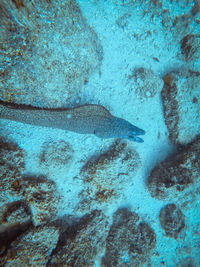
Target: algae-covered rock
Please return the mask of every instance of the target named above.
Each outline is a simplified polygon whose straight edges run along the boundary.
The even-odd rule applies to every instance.
[[[0,224],[4,224],[7,223],[11,224],[12,223],[19,222],[23,223],[24,221],[31,220],[32,215],[29,207],[26,201],[22,200],[18,200],[18,201],[9,202],[5,204],[0,207]]]
[[[141,164],[140,158],[137,152],[129,148],[126,143],[121,143],[117,141],[105,152],[101,154],[92,156],[82,168],[80,174],[80,179],[82,179],[84,183],[85,188],[81,192],[79,196],[81,200],[79,207],[80,210],[94,208],[96,205],[100,207],[103,203],[115,201],[118,197],[122,195],[124,191],[132,182],[137,171]]]
[[[24,160],[25,152],[15,144],[12,142],[5,141],[4,139],[0,139],[0,156],[1,160],[0,167],[0,194],[2,203],[6,204],[10,202],[14,199],[24,201],[29,207],[31,211],[33,222],[36,225],[40,225],[50,220],[53,220],[57,212],[57,206],[60,198],[57,194],[57,188],[54,182],[51,181],[45,177],[30,176],[25,176],[23,173],[25,169],[24,164]],[[17,220],[17,217],[13,218]],[[13,223],[16,222],[14,219]]]
[[[11,267],[12,266],[46,266],[47,262],[48,262],[48,258],[52,251],[55,247],[58,241],[59,234],[59,230],[52,226],[45,226],[41,227],[34,228],[28,231],[14,241],[11,245],[6,254],[2,258],[0,262],[2,264],[1,266]]]
[[[57,209],[60,198],[57,193],[57,188],[55,183],[44,176],[26,176],[28,177],[23,177],[23,178],[20,182],[23,192],[23,194],[25,198],[28,203],[32,213],[32,217],[34,225],[38,226],[39,225],[43,225],[49,221],[50,221],[54,220],[57,214]]]
[[[136,83],[136,94],[140,96],[141,97],[147,98],[151,98],[155,96],[156,94],[160,93],[163,87],[163,80],[155,73],[152,70],[143,68],[138,68],[134,73],[134,79]]]
[[[162,208],[159,217],[162,228],[165,230],[166,235],[167,235],[176,239],[177,239],[183,229],[184,229],[185,225],[185,217],[180,209],[174,203],[172,204],[168,204]]]
[[[140,222],[139,217],[136,213],[132,212],[125,208],[123,208],[116,211],[113,216],[113,223],[109,231],[106,241],[106,248],[105,255],[102,261],[102,266],[108,267],[113,266],[119,267],[120,266],[128,267],[137,266],[142,266],[147,260],[151,255],[151,251],[155,246],[156,240],[156,236],[152,228],[145,222]]]
[[[200,34],[187,34],[181,41],[181,50],[185,60],[188,62],[192,62],[198,60],[199,60],[200,63]]]
[[[70,224],[72,226],[67,226],[60,236],[57,247],[53,251],[47,266],[82,266],[93,267],[96,257],[103,252],[105,246],[105,242],[108,231],[109,224],[106,216],[100,211],[94,210],[91,214],[87,214],[81,218],[78,222]]]
[[[148,188],[152,197],[160,199],[167,199],[171,200],[178,196],[183,197],[185,190],[190,188],[192,191],[192,188],[198,187],[198,183],[200,176],[200,168],[199,170],[200,162],[200,135],[195,140],[184,148],[182,148],[182,151],[176,154],[169,157],[154,168],[151,173],[148,180]]]
[[[21,195],[20,188],[21,190],[20,184],[20,180],[25,169],[24,164],[25,151],[12,142],[8,142],[4,139],[0,138],[0,189],[1,201],[5,203],[9,201],[10,203],[10,199],[19,197]]]
[[[69,1],[64,0],[60,1],[53,0],[49,1],[43,0],[30,1],[26,0],[16,1],[8,0],[2,0],[0,4],[1,19],[0,40],[1,59],[0,60],[0,96],[1,100],[16,103],[31,104],[35,106],[46,107],[53,107],[66,106],[71,100],[75,102],[80,92],[81,88],[88,80],[91,74],[100,67],[103,55],[102,47],[95,32],[87,23],[82,15],[78,5],[75,0]]]
[[[161,94],[164,107],[164,111],[165,121],[169,131],[169,136],[173,143],[177,143],[186,144],[190,142],[194,139],[196,135],[200,133],[200,77],[199,72],[188,71],[184,71],[176,72],[169,73],[164,79],[165,83]]]
[[[45,169],[54,169],[61,168],[69,166],[69,165],[73,158],[73,155],[74,151],[71,145],[65,141],[63,140],[58,140],[60,141],[45,142],[43,143],[40,158],[40,165]]]
[[[13,201],[15,202],[10,202],[0,206],[0,255],[4,253],[15,239],[23,233],[32,225],[32,221],[30,209],[25,201]]]

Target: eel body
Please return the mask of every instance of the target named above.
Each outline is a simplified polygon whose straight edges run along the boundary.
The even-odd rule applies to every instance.
[[[143,140],[136,135],[144,135],[145,131],[133,125],[125,120],[111,115],[109,111],[101,105],[89,104],[84,105],[70,109],[45,109],[35,108],[31,107],[25,108],[13,106],[9,104],[7,105],[0,103],[0,118],[5,119],[17,121],[28,124],[61,129],[71,131],[82,134],[94,134],[101,138],[124,138],[132,140],[138,142],[143,142]]]

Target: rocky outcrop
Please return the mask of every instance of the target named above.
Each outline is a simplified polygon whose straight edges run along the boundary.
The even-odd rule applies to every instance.
[[[161,225],[165,232],[167,236],[173,237],[173,238],[177,239],[183,229],[184,229],[185,225],[185,217],[180,209],[174,204],[168,204],[162,208],[159,217]]]
[[[137,152],[129,148],[126,143],[122,143],[119,141],[117,141],[105,152],[99,155],[95,155],[91,157],[81,170],[80,175],[80,179],[82,179],[84,183],[85,188],[79,195],[81,201],[79,205],[78,209],[82,210],[87,209],[91,209],[95,207],[100,207],[103,203],[115,201],[119,195],[121,196],[124,190],[128,185],[132,183],[132,180],[138,169],[141,164],[141,161]]]
[[[58,229],[54,227],[50,226],[43,226],[41,227],[34,228],[28,231],[18,238],[12,243],[5,256],[1,259],[0,263],[2,264],[1,266],[11,267],[12,266],[46,266],[47,262],[48,262],[48,258],[52,251],[55,247],[58,241],[59,233]]]
[[[164,79],[165,83],[161,94],[164,107],[164,111],[165,121],[169,131],[169,136],[173,143],[177,143],[186,144],[190,142],[194,139],[196,135],[200,133],[200,76],[199,72],[196,72],[183,70],[183,71],[169,73]]]
[[[163,81],[161,77],[160,77],[155,73],[152,70],[144,68],[138,68],[140,69],[133,70],[131,74],[129,75],[128,76],[127,82],[130,88],[129,90],[131,91],[133,90],[132,87],[135,88],[136,88],[134,94],[142,99],[146,99],[154,97],[155,95],[160,93],[163,87]]]
[[[1,139],[0,142],[0,155],[1,159],[0,170],[0,181],[1,201],[5,204],[12,202],[10,199],[15,199],[20,201],[24,201],[30,209],[32,216],[33,223],[36,225],[40,225],[50,220],[53,220],[57,213],[57,208],[60,197],[56,194],[57,188],[54,182],[50,180],[43,176],[38,177],[36,176],[26,176],[23,174],[24,170],[24,160],[25,152],[21,149],[15,144]],[[15,219],[12,223],[16,222]]]
[[[58,169],[69,166],[73,158],[74,151],[71,145],[65,141],[63,140],[58,140],[60,141],[55,141],[47,142],[43,143],[41,151],[40,160],[40,164],[43,169],[48,170]]]
[[[22,175],[25,169],[24,164],[25,151],[18,147],[15,143],[11,142],[7,142],[4,138],[0,138],[0,157],[1,161],[0,166],[0,183],[1,201],[7,203],[5,202],[10,202],[10,199],[21,195],[20,190],[20,186],[19,181],[22,177]]]
[[[3,0],[0,5],[1,15],[0,46],[1,52],[0,67],[0,99],[4,101],[21,104],[30,104],[34,106],[45,107],[59,107],[69,105],[80,97],[81,88],[87,82],[91,75],[95,70],[99,70],[103,56],[103,52],[102,47],[95,32],[87,23],[81,12],[76,0],[68,1],[63,0],[58,3],[56,0],[48,1],[36,1],[33,3],[26,0],[15,1],[9,0]]]
[[[96,257],[103,252],[105,246],[105,242],[108,230],[108,221],[105,215],[101,211],[95,210],[90,214],[84,216],[78,221],[69,225],[65,224],[65,228],[60,236],[57,246],[53,252],[47,265],[48,266],[86,266],[90,267],[94,266],[94,262]]]
[[[125,208],[123,208],[116,211],[113,216],[113,223],[109,231],[108,236],[106,240],[106,248],[105,255],[102,260],[102,266],[108,267],[111,266],[122,266],[127,267],[136,266],[140,266],[147,261],[148,257],[150,257],[152,249],[155,247],[156,240],[156,236],[153,230],[147,223],[139,221],[139,217],[136,213],[132,212]]]
[[[15,202],[10,202],[0,207],[0,255],[4,253],[8,248],[13,241],[27,230],[32,224],[31,212],[26,202],[22,201],[13,201]]]
[[[182,151],[168,158],[156,166],[152,171],[149,177],[148,182],[148,188],[152,196],[159,199],[172,199],[185,193],[186,189],[191,189],[193,185],[197,186],[200,176],[200,168],[199,170],[200,162],[200,136],[198,136],[193,142],[189,144],[185,147],[182,147]]]
[[[200,59],[200,35],[198,34],[187,34],[181,41],[181,50],[185,60],[188,62],[192,62]]]

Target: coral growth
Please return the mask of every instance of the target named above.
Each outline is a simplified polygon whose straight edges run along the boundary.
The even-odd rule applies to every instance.
[[[6,254],[2,259],[0,263],[3,264],[0,266],[46,266],[48,261],[48,257],[57,244],[59,235],[59,231],[55,227],[49,226],[40,227],[35,228],[31,229],[15,240],[11,245]]]
[[[163,80],[151,70],[150,69],[140,68],[133,71],[132,72],[128,77],[128,82],[131,88],[133,87],[137,89],[135,89],[135,94],[141,98],[151,98],[155,96],[157,94],[161,92],[163,85]]]
[[[26,0],[20,1],[2,0],[0,5],[1,13],[0,48],[2,53],[0,63],[1,68],[0,75],[0,98],[5,101],[17,103],[30,104],[42,107],[55,107],[66,106],[70,99],[75,102],[84,83],[94,71],[100,68],[103,55],[102,47],[95,32],[90,27],[82,15],[78,5],[75,0],[69,1],[59,1],[59,5],[56,0],[48,1],[41,1],[37,0],[33,2]]]
[[[183,229],[184,229],[185,225],[185,217],[179,208],[174,204],[168,204],[162,208],[159,217],[162,228],[165,230],[166,235],[167,235],[176,239],[177,239]]]
[[[81,218],[78,222],[74,223],[70,226],[65,223],[65,228],[60,236],[56,249],[53,251],[47,266],[85,266],[90,267],[94,266],[94,262],[96,257],[101,253],[102,253],[105,246],[105,242],[108,231],[108,221],[105,215],[101,211],[95,210],[91,214],[87,214]]]
[[[10,199],[17,199],[25,201],[28,205],[31,211],[32,215],[33,223],[37,225],[43,224],[49,220],[53,219],[57,212],[57,206],[60,198],[56,194],[56,187],[55,183],[49,180],[45,177],[41,177],[29,176],[25,177],[23,174],[24,168],[24,158],[25,154],[23,150],[16,145],[11,142],[7,142],[1,138],[0,145],[0,155],[1,159],[0,172],[0,179],[1,201],[7,203],[11,201]]]
[[[58,141],[46,142],[42,144],[42,149],[40,157],[40,165],[44,168],[51,169],[55,169],[59,168],[66,167],[69,165],[73,158],[73,155],[74,151],[71,145],[65,141],[64,140],[60,140]]]
[[[100,205],[104,202],[108,202],[112,201],[122,194],[125,187],[131,184],[134,177],[141,163],[139,156],[136,151],[132,150],[128,148],[126,143],[121,143],[117,141],[104,153],[97,156],[92,156],[88,161],[83,167],[80,173],[80,176],[83,180],[85,184],[85,188],[80,194],[81,201],[80,206],[81,209],[90,207],[91,203],[94,203],[91,205]],[[88,201],[91,202],[88,206]]]
[[[113,216],[113,223],[109,231],[106,241],[106,251],[102,261],[102,266],[108,267],[113,266],[119,267],[120,266],[128,267],[135,266],[140,266],[145,263],[150,256],[152,250],[155,246],[156,240],[156,236],[153,230],[147,223],[143,222],[139,222],[139,217],[136,213],[132,212],[127,209],[123,208],[116,211]]]
[[[185,60],[188,62],[192,62],[200,59],[200,34],[187,34],[181,41],[181,50]]]
[[[5,142],[7,141],[1,138],[0,139],[0,156],[1,160],[0,169],[0,183],[1,201],[5,201],[6,202],[8,201],[17,195],[20,195],[20,182],[19,182],[22,177],[22,174],[25,169],[24,166],[24,161],[25,151],[21,149],[15,144],[12,142]]]
[[[165,83],[161,94],[164,107],[164,111],[165,121],[169,131],[170,137],[173,143],[180,143],[184,144],[188,143],[195,138],[195,137],[200,131],[200,100],[200,77],[199,72],[182,70],[183,71],[169,73],[164,79]]]
[[[179,195],[182,196],[185,190],[190,187],[192,191],[192,187],[193,184],[197,185],[200,174],[199,168],[200,164],[200,160],[199,156],[200,152],[200,135],[195,140],[184,148],[183,148],[181,152],[170,157],[165,160],[156,166],[152,171],[148,180],[148,188],[152,196],[159,199],[172,199]]]

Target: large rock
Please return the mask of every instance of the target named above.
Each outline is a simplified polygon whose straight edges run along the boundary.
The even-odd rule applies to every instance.
[[[143,99],[147,98],[146,99],[154,97],[155,95],[160,93],[163,87],[163,80],[153,71],[149,69],[143,68],[139,68],[137,69],[132,71],[132,72],[128,77],[127,81],[129,85],[130,89],[128,90],[132,91],[134,87],[135,89],[136,87],[134,94]]]
[[[28,231],[21,236],[16,239],[11,245],[6,254],[0,259],[1,266],[9,267],[16,266],[46,266],[47,262],[48,262],[48,258],[52,251],[56,246],[58,241],[59,235],[59,230],[52,226],[44,226],[40,227],[34,228]]]
[[[93,267],[96,257],[103,252],[105,246],[105,242],[108,231],[108,222],[106,217],[101,211],[95,210],[90,214],[88,214],[83,217],[77,222],[73,223],[69,226],[65,224],[66,229],[61,233],[58,244],[54,251],[53,251],[47,266],[82,266]]]
[[[106,251],[102,261],[102,266],[108,267],[113,266],[117,267],[121,266],[125,267],[140,266],[145,263],[150,256],[152,250],[155,246],[156,240],[156,236],[153,230],[147,223],[139,221],[139,217],[136,213],[132,212],[125,208],[121,209],[118,209],[113,216],[113,223],[109,231],[108,236],[106,240]]]
[[[156,166],[152,171],[148,180],[148,188],[152,196],[159,199],[167,199],[171,200],[178,196],[183,196],[183,194],[186,189],[193,188],[192,185],[198,187],[198,182],[200,178],[200,168],[199,170],[200,162],[200,135],[195,140],[184,148],[182,148],[182,151],[168,158]]]
[[[2,203],[6,203],[11,202],[11,199],[20,200],[25,201],[30,208],[32,215],[33,223],[36,225],[40,225],[45,223],[50,220],[54,219],[57,213],[57,208],[60,198],[57,193],[57,188],[55,183],[44,176],[36,177],[38,176],[27,176],[23,175],[24,169],[24,160],[25,152],[21,149],[15,144],[1,139],[0,142],[0,156],[1,160],[0,167],[0,185],[1,199]]]
[[[25,175],[20,181],[21,191],[27,202],[28,203],[31,210],[33,222],[35,226],[42,225],[43,225],[50,221],[54,220],[57,214],[57,209],[59,202],[60,198],[57,192],[57,188],[55,182],[52,181],[48,179],[44,176],[29,176],[25,177]]]
[[[28,229],[32,224],[31,213],[29,208],[26,202],[22,201],[13,201],[15,202],[10,202],[2,206],[0,206],[0,255],[3,254],[10,245],[14,240]]]
[[[90,27],[82,15],[78,5],[75,0],[69,1],[62,0],[60,1],[53,0],[49,1],[43,0],[30,1],[26,0],[15,1],[9,0],[2,0],[0,6],[1,18],[0,41],[1,56],[0,63],[0,99],[4,101],[27,104],[43,107],[56,107],[70,105],[70,101],[75,102],[80,95],[81,87],[86,83],[93,72],[100,67],[103,55],[102,47],[95,32]]]
[[[10,202],[10,199],[16,198],[20,196],[21,195],[20,190],[20,185],[19,181],[22,177],[22,175],[25,169],[24,164],[25,151],[18,147],[15,143],[11,142],[8,142],[4,139],[0,138],[0,183],[1,201],[5,203]]]
[[[185,60],[188,62],[192,62],[198,60],[200,64],[200,34],[189,34],[185,36],[184,37],[181,41],[181,50]]]
[[[170,137],[173,143],[179,143],[184,144],[188,143],[195,138],[196,135],[200,133],[200,72],[184,71],[174,72],[170,73],[164,78],[165,84],[162,91],[162,99],[164,107],[164,113],[166,124],[168,128]]]
[[[117,197],[122,196],[124,190],[131,184],[138,169],[141,163],[140,157],[137,152],[129,148],[126,143],[122,143],[117,140],[106,152],[99,155],[93,155],[83,167],[80,173],[80,179],[82,179],[84,183],[85,188],[81,192],[79,196],[81,201],[78,208],[82,211],[85,209],[99,208],[103,204],[107,202],[111,203],[112,201],[116,201]]]
[[[184,229],[185,225],[185,217],[180,209],[174,203],[172,204],[168,204],[162,208],[159,217],[161,225],[165,232],[167,236],[173,237],[173,238],[177,239],[183,229]]]
[[[0,224],[4,224],[8,223],[11,224],[17,222],[23,223],[24,222],[28,220],[31,220],[32,215],[29,207],[26,201],[19,200],[19,201],[8,202],[0,207]]]
[[[68,167],[71,162],[73,158],[74,151],[71,145],[65,141],[61,140],[57,141],[43,142],[40,158],[40,164],[43,169],[47,171],[48,170],[57,170],[61,168]]]

